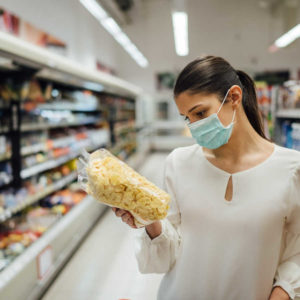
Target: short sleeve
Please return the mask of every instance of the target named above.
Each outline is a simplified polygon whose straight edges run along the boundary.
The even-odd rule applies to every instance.
[[[151,240],[146,231],[145,228],[141,229],[135,239],[135,252],[138,264],[139,270],[142,273],[166,273],[171,270],[175,263],[178,255],[181,242],[181,237],[180,228],[181,218],[180,211],[176,197],[175,186],[175,172],[172,160],[172,153],[166,158],[164,169],[164,174],[163,189],[170,194],[171,198],[170,208],[166,218],[161,221],[162,225],[162,234]]]
[[[292,175],[290,187],[290,212],[287,219],[284,245],[285,245],[281,261],[277,269],[275,277],[275,282],[272,287],[279,286],[285,290],[289,295],[291,299],[300,299],[300,277],[300,160],[297,168],[296,167]]]

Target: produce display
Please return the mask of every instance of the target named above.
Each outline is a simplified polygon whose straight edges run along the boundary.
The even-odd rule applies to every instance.
[[[170,197],[167,193],[156,186],[113,155],[105,149],[100,149],[91,154],[85,153],[84,158],[80,158],[78,163],[79,173],[79,180],[87,193],[91,195],[97,200],[111,206],[116,207],[130,211],[134,217],[136,227],[142,227],[152,223],[157,220],[165,218],[169,209]]]

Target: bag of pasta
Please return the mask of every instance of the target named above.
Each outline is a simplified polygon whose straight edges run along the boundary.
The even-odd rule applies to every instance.
[[[123,209],[129,211],[134,218],[136,227],[140,228],[162,219],[166,217],[169,208],[170,198],[169,194],[159,188],[139,174],[126,164],[113,155],[107,149],[100,149],[90,154],[83,152],[77,164],[78,170],[78,180],[85,191],[95,199],[109,206]]]

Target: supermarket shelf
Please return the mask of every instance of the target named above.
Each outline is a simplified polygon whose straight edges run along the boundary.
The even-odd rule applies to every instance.
[[[87,148],[88,151],[91,151],[100,147],[108,143],[106,142],[108,141],[104,141],[96,145],[94,144],[84,145],[76,151],[67,155],[54,159],[46,160],[48,161],[33,166],[22,170],[21,173],[21,178],[24,179],[45,171],[51,169],[55,168],[75,158],[80,155],[81,151],[83,148]]]
[[[57,158],[59,159],[54,159],[48,160],[44,162],[33,166],[22,170],[21,173],[21,178],[24,179],[45,171],[59,166],[73,159],[78,156],[80,152],[78,151],[62,157]]]
[[[114,119],[110,120],[113,121],[115,123],[122,123],[132,121],[135,119],[123,118],[119,118],[118,119]]]
[[[74,126],[86,125],[101,122],[99,121],[103,121],[103,119],[95,118],[91,118],[84,121],[70,122],[64,122],[57,124],[39,123],[41,124],[25,124],[21,126],[21,131],[25,132],[26,131],[32,131],[48,129],[53,128],[67,127]]]
[[[58,221],[35,242],[31,245],[6,268],[0,274],[0,298],[5,299],[16,300],[20,299],[35,300],[40,299],[40,295],[49,285],[68,258],[76,249],[79,245],[81,241],[106,209],[106,206],[97,202],[90,197],[86,197],[83,201],[71,209],[69,213],[64,216]],[[37,257],[50,245],[52,257],[49,271],[43,279],[38,279],[38,266]]]
[[[277,111],[276,116],[279,118],[291,118],[300,119],[300,110],[299,108],[297,109],[282,109]]]
[[[48,151],[54,148],[61,148],[68,147],[73,143],[78,143],[78,140],[76,135],[71,136],[63,137],[62,137],[51,140],[51,139],[46,142],[31,145],[22,147],[21,151],[21,155],[25,156],[31,154],[36,153],[42,151]],[[90,133],[93,137],[93,134],[99,134],[102,130],[101,134],[106,133],[107,136],[105,136],[105,141],[108,140],[108,131],[104,129],[100,130],[93,131],[85,131],[88,136]]]
[[[23,60],[23,63],[27,62],[41,67],[46,67],[46,69],[53,69],[62,73],[71,75],[75,78],[80,78],[85,80],[92,84],[101,84],[105,86],[107,90],[115,92],[119,94],[133,96],[135,97],[143,91],[138,87],[115,76],[88,68],[78,63],[63,56],[54,53],[6,33],[0,31],[0,51],[9,58]]]
[[[0,188],[3,188],[8,186],[12,183],[13,179],[12,181],[12,176],[11,176],[8,182],[1,184],[0,183]]]
[[[39,143],[41,144],[36,144],[28,146],[22,147],[21,150],[21,155],[24,156],[35,153],[42,151],[47,151],[48,149],[46,144],[44,143]]]
[[[133,126],[127,126],[129,127],[116,128],[115,130],[115,134],[117,135],[124,134],[122,133],[128,132],[137,131],[137,127]]]
[[[4,127],[0,129],[0,134],[5,134],[9,132],[9,128],[8,127]]]
[[[26,207],[44,198],[48,195],[62,188],[66,185],[70,183],[77,178],[77,173],[73,172],[62,179],[51,185],[47,187],[42,191],[28,197],[24,199],[24,201],[18,205],[14,207],[5,209],[3,214],[0,214],[0,222],[3,222],[8,219],[14,214],[22,210]]]
[[[129,140],[125,140],[117,143],[112,147],[111,151],[115,151],[121,149],[125,146],[129,144],[136,143],[136,139],[131,139]]]
[[[0,155],[0,163],[2,161],[9,160],[11,157],[11,153],[6,153],[2,155]]]
[[[38,106],[39,109],[44,110],[67,110],[77,112],[98,112],[103,111],[99,108],[101,107],[84,107],[83,105],[79,105],[73,104],[74,105],[61,103],[61,104],[56,103],[54,104],[42,104]]]

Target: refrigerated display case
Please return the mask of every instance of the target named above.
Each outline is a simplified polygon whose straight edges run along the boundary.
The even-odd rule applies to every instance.
[[[92,151],[102,147],[106,147],[135,168],[137,162],[134,158],[134,153],[138,153],[135,120],[135,102],[141,90],[137,87],[114,76],[86,68],[77,63],[4,33],[0,33],[0,79],[0,214],[0,299],[38,299],[105,210],[105,206],[100,204],[83,193],[75,182],[77,178],[76,159],[83,148]]]

